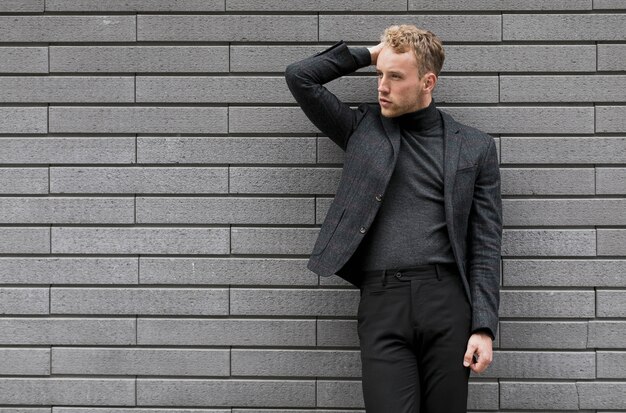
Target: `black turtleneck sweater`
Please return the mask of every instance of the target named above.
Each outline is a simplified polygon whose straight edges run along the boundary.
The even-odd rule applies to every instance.
[[[423,264],[442,263],[455,263],[451,248],[445,220],[443,185],[443,120],[433,101],[428,107],[399,116],[395,120],[400,125],[401,139],[399,157],[375,220],[359,246],[353,258],[357,269],[372,270],[405,267]]]

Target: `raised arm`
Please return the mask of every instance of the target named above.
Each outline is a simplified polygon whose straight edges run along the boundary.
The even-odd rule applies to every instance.
[[[345,151],[351,134],[358,124],[366,110],[366,105],[361,105],[356,109],[352,109],[333,94],[323,85],[335,79],[353,72],[359,68],[371,65],[372,55],[368,48],[362,47],[349,48],[342,40],[334,45],[319,53],[287,66],[285,76],[289,89],[303,111],[313,124]]]

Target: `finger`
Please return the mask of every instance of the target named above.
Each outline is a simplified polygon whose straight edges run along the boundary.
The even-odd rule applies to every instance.
[[[474,354],[476,350],[476,346],[468,343],[467,349],[464,355],[463,364],[465,367],[469,367],[472,363],[472,359]]]

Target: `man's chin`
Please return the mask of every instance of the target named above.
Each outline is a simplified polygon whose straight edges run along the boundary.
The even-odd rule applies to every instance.
[[[381,110],[381,115],[385,117],[390,118],[396,117],[395,111],[393,111],[387,108],[380,106]]]

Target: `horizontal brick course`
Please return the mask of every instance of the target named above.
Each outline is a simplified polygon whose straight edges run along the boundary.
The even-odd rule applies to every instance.
[[[37,16],[0,16],[0,38],[5,42],[136,42],[136,16],[127,15],[92,16],[69,15],[41,15]]]
[[[218,134],[226,132],[227,112],[226,107],[141,107],[137,106],[125,107],[64,106],[51,106],[49,110],[49,131],[57,133],[211,133]]]
[[[217,227],[213,228],[145,228],[139,227],[129,228],[117,227],[113,228],[95,227],[53,227],[51,236],[53,253],[81,254],[228,254],[229,233],[228,228]]]
[[[315,344],[315,320],[309,319],[238,319],[234,318],[226,319],[208,319],[144,318],[140,317],[137,321],[137,344],[144,345],[162,345],[243,346],[270,346],[274,347],[287,346],[311,346]]]
[[[233,224],[314,224],[314,198],[242,197],[151,197],[137,197],[136,204],[136,215],[137,223],[160,223]]]
[[[318,40],[318,17],[311,15],[210,15],[138,15],[137,20],[137,41],[196,41],[229,42],[257,41],[272,42],[286,41],[293,42],[309,42]]]
[[[51,365],[53,374],[102,375],[144,375],[213,376],[228,376],[230,371],[230,355],[228,349],[174,349],[130,348],[92,348],[70,347],[56,347],[52,348]]]

